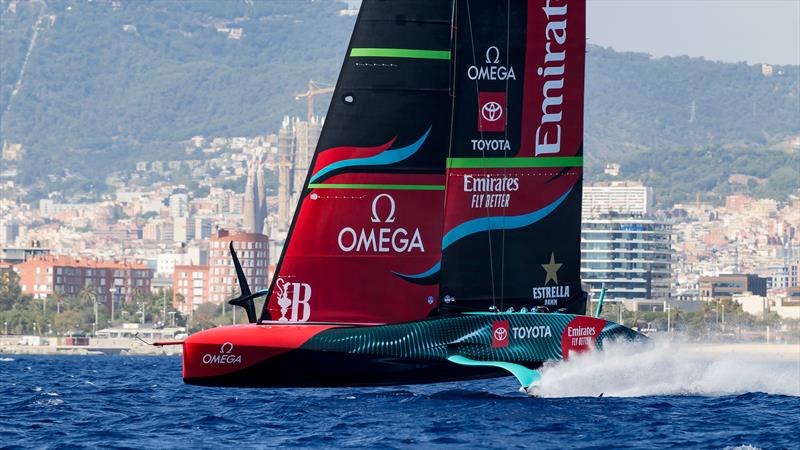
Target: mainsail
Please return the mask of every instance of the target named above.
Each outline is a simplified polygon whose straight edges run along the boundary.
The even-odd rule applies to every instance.
[[[272,320],[367,323],[397,322],[425,318],[436,308],[439,290],[436,277],[408,277],[403,274],[416,274],[439,261],[444,198],[444,177],[451,118],[451,28],[453,9],[451,0],[366,1],[362,4],[323,129],[261,319]]]
[[[583,87],[585,40],[585,0],[364,0],[336,87],[324,127],[261,318],[267,320],[367,323],[412,321],[436,314],[474,310],[544,307],[576,313],[585,312],[585,297],[580,284],[580,211],[582,172]]]
[[[581,0],[461,0],[457,3],[454,83],[455,101],[451,153],[447,166],[447,193],[442,243],[441,290],[444,311],[485,310],[491,305],[500,309],[545,306],[552,311],[562,309],[576,313],[584,313],[584,296],[580,284],[580,210],[582,178],[582,140],[585,34],[585,3]]]

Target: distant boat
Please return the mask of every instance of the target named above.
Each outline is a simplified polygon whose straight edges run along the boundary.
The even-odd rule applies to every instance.
[[[580,207],[583,170],[582,148],[585,34],[585,0],[363,0],[315,155],[270,289],[252,293],[231,244],[242,295],[229,303],[245,308],[250,324],[216,328],[197,333],[182,341],[185,383],[209,386],[357,386],[439,382],[514,375],[526,389],[540,377],[536,370],[546,361],[565,359],[572,353],[599,347],[609,338],[637,339],[642,335],[623,326],[586,314],[587,296],[580,284]],[[259,315],[253,299],[267,298]]]

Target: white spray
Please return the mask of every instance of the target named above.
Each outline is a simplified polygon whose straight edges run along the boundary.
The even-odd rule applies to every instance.
[[[617,343],[606,346],[604,351],[575,355],[567,362],[560,362],[542,369],[542,379],[531,389],[530,394],[542,397],[556,397],[605,396],[628,397],[664,395],[733,395],[751,392],[761,392],[770,394],[800,396],[800,345],[786,346],[790,357],[782,360],[734,351],[725,353],[704,353],[682,345],[656,341],[645,345]]]

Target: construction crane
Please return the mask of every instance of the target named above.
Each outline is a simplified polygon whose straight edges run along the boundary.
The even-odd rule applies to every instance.
[[[308,84],[308,91],[296,94],[295,100],[299,100],[304,97],[307,98],[308,104],[308,120],[310,123],[314,115],[314,96],[321,94],[333,93],[335,89],[335,86],[329,84],[317,82],[311,79]]]

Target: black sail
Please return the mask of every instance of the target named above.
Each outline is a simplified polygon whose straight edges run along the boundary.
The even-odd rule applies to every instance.
[[[379,323],[413,320],[428,316],[438,305],[438,276],[415,276],[439,261],[444,200],[444,173],[450,135],[452,100],[450,88],[453,2],[449,0],[364,0],[349,44],[321,135],[261,318],[262,320]]]
[[[582,174],[582,139],[585,32],[585,0],[457,0],[456,5],[456,33],[454,59],[454,111],[450,157],[448,161],[446,203],[443,233],[440,294],[445,312],[476,310],[543,307],[576,313],[585,312],[585,296],[580,287],[580,221]]]

